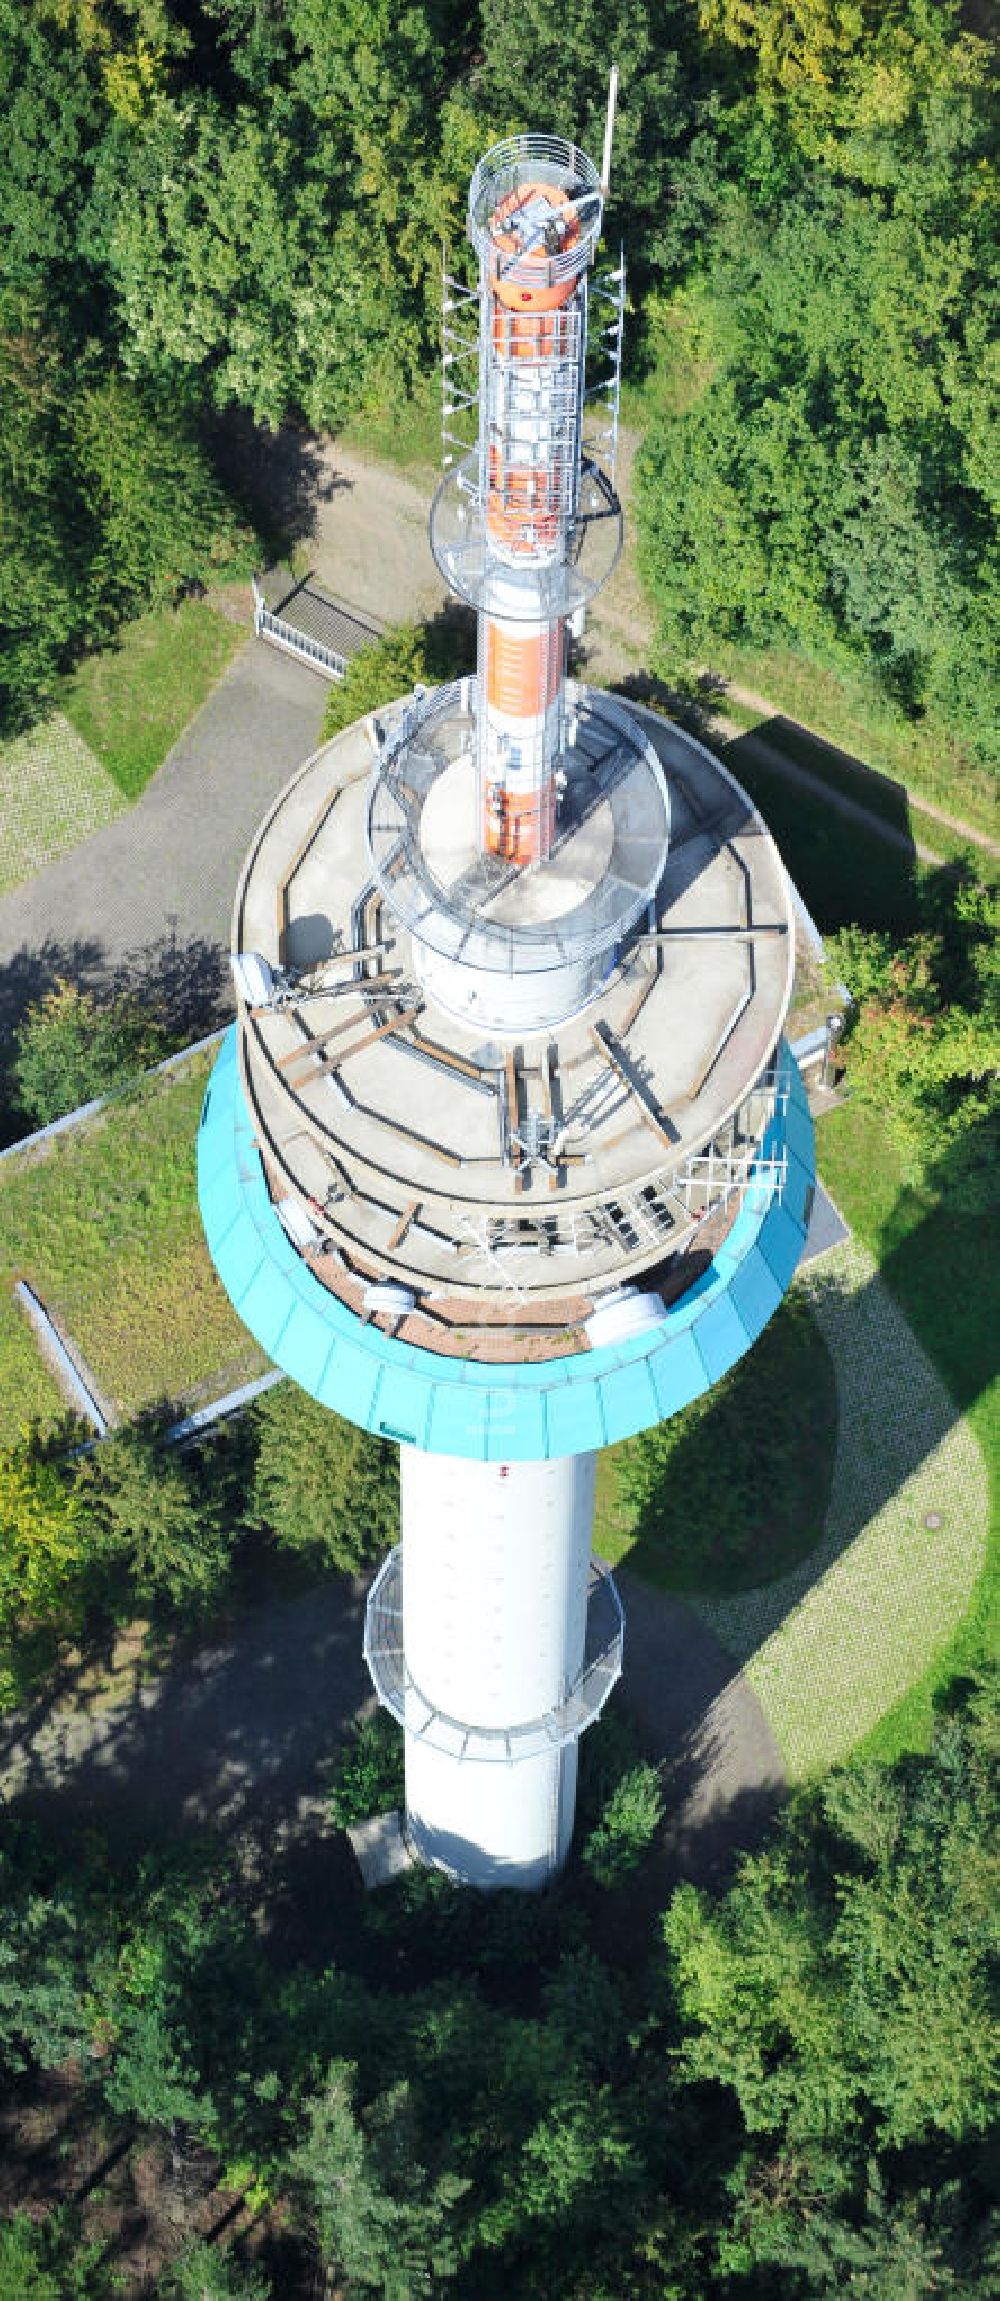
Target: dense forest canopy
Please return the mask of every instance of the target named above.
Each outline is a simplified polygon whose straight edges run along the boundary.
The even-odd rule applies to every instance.
[[[788,640],[817,656],[858,662],[903,710],[947,721],[980,757],[995,757],[988,674],[997,646],[995,250],[997,201],[987,10],[920,0],[573,0],[555,16],[544,0],[482,0],[480,11],[438,0],[36,0],[0,0],[0,94],[8,124],[6,229],[0,251],[4,477],[0,615],[6,634],[7,718],[30,716],[62,662],[144,601],[247,559],[247,524],[214,475],[205,417],[240,406],[273,426],[290,414],[327,429],[420,384],[436,357],[441,241],[458,251],[468,171],[494,134],[544,125],[599,148],[609,61],[623,74],[609,231],[626,242],[632,284],[631,361],[650,418],[639,486],[643,557],[669,656],[700,658],[718,637]]]
[[[989,2203],[996,2064],[990,1993],[995,1877],[987,1848],[996,1824],[996,1689],[969,1685],[926,1757],[839,1772],[796,1802],[773,1841],[721,1896],[682,1888],[640,1952],[625,1890],[603,1897],[572,1873],[548,1896],[467,1896],[426,1871],[367,1903],[357,1890],[312,1911],[312,1955],[295,1961],[259,1938],[236,1862],[208,1841],[117,1854],[97,1827],[57,1833],[8,1819],[0,1835],[0,2075],[25,2093],[74,2054],[84,2109],[107,2149],[168,2136],[177,2161],[201,2146],[231,2168],[231,2186],[283,2204],[275,2226],[296,2231],[300,2247],[256,2294],[314,2294],[310,2261],[341,2294],[411,2301],[424,2294],[571,2301],[797,2301],[849,2291],[879,2301],[994,2294],[1000,2255]],[[78,2224],[66,2213],[0,2230],[0,2292],[6,2301],[68,2293],[108,2301],[114,2286],[103,2248],[77,2251]],[[251,2290],[219,2246],[187,2287],[166,2275],[155,2292],[215,2298]]]

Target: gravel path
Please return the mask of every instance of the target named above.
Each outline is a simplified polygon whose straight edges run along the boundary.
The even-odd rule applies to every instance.
[[[851,1239],[801,1279],[832,1357],[838,1385],[839,1421],[831,1494],[823,1542],[795,1571],[770,1585],[728,1600],[695,1601],[699,1616],[730,1652],[767,1716],[791,1779],[801,1778],[844,1757],[921,1676],[951,1638],[968,1607],[986,1556],[990,1497],[985,1462],[969,1425],[962,1419],[865,1249]]]

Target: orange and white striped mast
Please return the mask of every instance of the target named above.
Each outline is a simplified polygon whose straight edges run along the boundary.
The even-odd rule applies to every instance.
[[[602,170],[567,140],[542,135],[511,138],[483,157],[469,187],[468,231],[480,263],[476,292],[446,279],[444,346],[445,418],[478,406],[478,446],[443,483],[432,515],[431,544],[450,585],[479,609],[478,752],[478,832],[481,854],[520,868],[546,862],[556,834],[561,757],[569,735],[565,685],[568,622],[607,577],[620,547],[620,514],[612,483],[593,462],[585,429],[586,402],[596,396],[608,420],[602,439],[615,450],[623,293],[622,268],[600,283],[605,370],[592,394],[587,379],[589,273],[603,222],[618,76],[612,71]],[[478,378],[468,377],[473,341],[448,314],[468,309],[475,293],[479,305]],[[446,442],[467,446],[446,428]]]

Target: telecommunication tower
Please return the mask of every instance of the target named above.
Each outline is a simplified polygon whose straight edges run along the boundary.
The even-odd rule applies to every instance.
[[[474,171],[467,213],[479,284],[444,281],[445,474],[431,512],[431,548],[452,589],[478,610],[478,673],[403,700],[323,746],[283,790],[255,837],[237,892],[231,950],[239,1013],[212,1072],[199,1137],[199,1194],[211,1254],[237,1310],[275,1363],[318,1400],[401,1447],[401,1541],[374,1578],[364,1648],[377,1693],[406,1731],[406,1830],[414,1854],[470,1884],[538,1887],[564,1862],[572,1833],[578,1738],[599,1712],[622,1669],[623,1615],[613,1577],[590,1550],[598,1451],[668,1416],[716,1381],[753,1342],[788,1286],[804,1241],[813,1190],[812,1132],[801,1081],[782,1034],[793,982],[794,936],[789,885],[774,843],[747,795],[709,752],[670,723],[567,676],[567,631],[616,562],[622,527],[613,476],[624,286],[622,268],[595,271],[607,174],[568,140],[525,134],[496,146]]]

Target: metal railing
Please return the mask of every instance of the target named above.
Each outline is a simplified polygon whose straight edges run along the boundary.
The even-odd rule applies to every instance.
[[[254,627],[255,635],[298,657],[329,678],[341,681],[345,678],[347,664],[345,657],[299,629],[267,608],[263,591],[255,576],[252,580],[254,603]]]
[[[428,1700],[409,1675],[403,1643],[403,1550],[400,1544],[387,1557],[368,1593],[363,1652],[379,1701],[413,1738],[462,1761],[510,1764],[552,1753],[578,1738],[599,1716],[622,1671],[624,1615],[614,1576],[604,1562],[593,1556],[590,1561],[584,1651],[579,1672],[561,1701],[539,1717],[509,1727],[486,1726],[455,1719]]]

